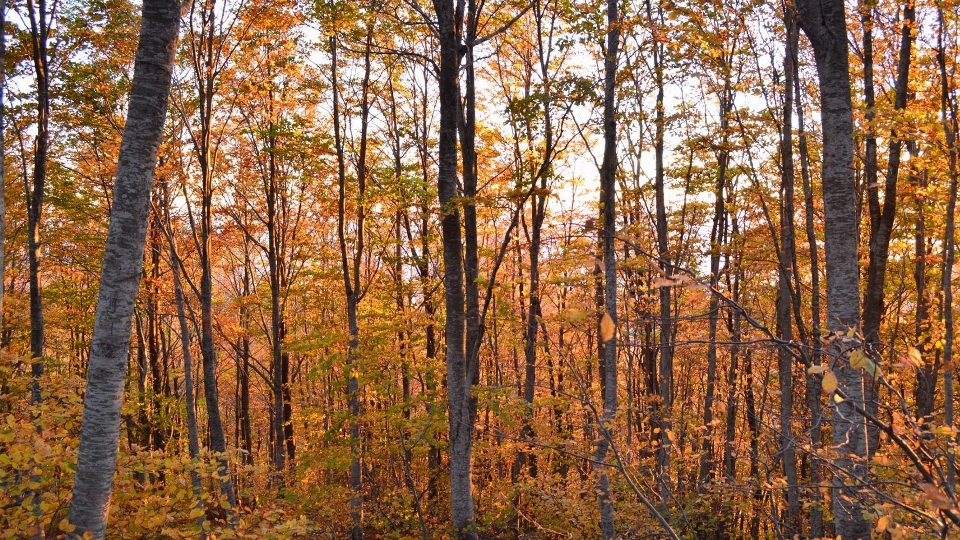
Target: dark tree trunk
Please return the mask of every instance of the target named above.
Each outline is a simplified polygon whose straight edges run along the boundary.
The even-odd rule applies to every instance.
[[[729,119],[734,99],[730,75],[731,56],[725,56],[726,69],[725,78],[720,102],[720,130],[721,134],[717,165],[717,175],[714,193],[714,212],[710,240],[710,287],[716,289],[720,282],[720,261],[727,234],[727,218],[725,194],[727,187],[727,172],[729,161]],[[713,467],[712,432],[713,411],[717,368],[717,336],[719,317],[719,301],[717,296],[711,294],[708,305],[709,316],[708,329],[707,372],[703,422],[705,429],[703,437],[703,446],[697,485],[698,492],[703,493]]]
[[[249,333],[250,327],[250,312],[247,304],[252,293],[250,263],[249,245],[245,239],[242,284],[242,297],[239,309],[239,318],[242,334],[240,341],[239,357],[237,361],[237,383],[239,387],[239,402],[237,416],[237,436],[239,440],[238,446],[243,450],[242,459],[245,464],[252,465],[253,461],[252,435],[250,417],[250,376],[251,346]]]
[[[784,62],[784,82],[781,149],[781,201],[778,263],[778,292],[776,302],[776,326],[779,337],[788,343],[794,339],[791,317],[793,305],[794,292],[791,287],[796,271],[795,265],[796,257],[794,218],[795,175],[793,153],[793,81],[796,71],[794,64],[798,41],[797,29],[793,10],[789,8],[784,14],[785,19],[787,47]],[[799,496],[798,479],[793,430],[793,357],[784,345],[778,348],[778,375],[780,395],[780,427],[781,463],[788,486],[786,491],[787,501],[786,525],[798,532]]]
[[[214,337],[211,238],[213,231],[212,211],[213,207],[213,125],[215,84],[217,73],[215,69],[217,32],[215,0],[204,4],[195,4],[191,9],[191,20],[197,13],[201,19],[200,31],[192,37],[191,50],[195,80],[198,92],[199,133],[195,140],[195,150],[201,177],[201,206],[199,243],[198,247],[201,272],[199,296],[201,318],[201,345],[203,384],[211,448],[217,455],[218,475],[221,479],[221,490],[232,508],[236,509],[236,496],[226,457],[226,439],[220,411],[216,369],[217,360]]]
[[[346,299],[349,336],[347,396],[351,417],[350,427],[351,447],[350,482],[351,493],[350,508],[352,525],[351,540],[363,539],[363,494],[360,444],[361,438],[359,419],[360,411],[360,389],[354,366],[356,362],[359,346],[358,308],[361,297],[360,272],[364,251],[364,228],[366,213],[364,198],[368,172],[366,167],[370,105],[369,100],[371,68],[371,51],[374,27],[372,23],[368,23],[364,54],[364,73],[361,85],[360,122],[360,138],[357,159],[357,191],[356,214],[352,220],[354,228],[354,254],[348,253],[346,234],[347,217],[346,212],[346,158],[340,124],[340,105],[338,100],[337,49],[336,37],[331,37],[334,130],[338,169],[339,196],[338,201],[338,235],[342,274]]]
[[[865,160],[865,178],[870,220],[869,251],[870,255],[867,273],[867,284],[863,302],[863,332],[869,347],[876,347],[879,343],[879,330],[883,309],[883,292],[890,242],[896,213],[897,185],[902,149],[901,131],[894,124],[888,139],[889,158],[884,185],[882,206],[879,200],[879,187],[877,177],[877,150],[876,133],[872,131],[875,112],[872,41],[872,9],[867,7],[862,14],[864,29],[864,82],[867,111],[866,118],[869,128],[866,141]],[[906,109],[915,17],[914,2],[909,1],[904,5],[894,102],[894,110],[899,114]],[[871,392],[867,399],[874,399],[875,390],[869,385]]]
[[[946,145],[948,149],[949,195],[946,217],[942,279],[942,310],[944,327],[944,347],[943,351],[944,377],[944,424],[948,427],[954,426],[954,386],[953,382],[954,364],[952,359],[954,335],[952,280],[955,257],[955,217],[960,167],[958,163],[957,135],[960,129],[954,83],[952,73],[948,79],[945,38],[945,22],[943,8],[938,5],[938,24],[937,59],[940,77],[941,89],[940,97],[941,115]],[[950,495],[956,496],[956,474],[955,457],[947,452],[947,489]]]
[[[616,327],[618,319],[617,304],[617,274],[615,241],[616,229],[616,180],[618,165],[616,107],[616,80],[618,56],[620,41],[620,23],[618,0],[606,0],[606,43],[602,49],[604,54],[604,91],[603,122],[604,150],[600,173],[601,236],[604,283],[604,307],[600,322],[598,341],[602,342],[602,361],[603,415],[599,420],[599,435],[594,459],[597,463],[605,461],[609,447],[612,443],[613,425],[618,407],[618,379]],[[600,507],[600,528],[604,540],[611,540],[616,536],[613,501],[607,469],[601,467],[597,483],[597,495]]]
[[[927,260],[930,254],[925,221],[925,205],[927,201],[924,192],[928,184],[926,171],[917,171],[911,161],[910,168],[910,176],[914,189],[914,197],[916,205],[916,215],[914,221],[914,282],[916,290],[916,307],[914,325],[914,334],[921,357],[928,358],[933,349],[930,342],[929,321],[931,304],[928,292]],[[939,369],[939,354],[936,362],[925,362],[918,367],[915,391],[916,416],[922,419],[933,413],[934,400]],[[908,143],[908,150],[914,157],[917,153],[916,143]]]
[[[671,498],[670,461],[670,452],[671,442],[669,437],[670,423],[669,417],[673,402],[673,324],[671,291],[669,287],[660,287],[659,292],[659,320],[660,324],[659,343],[660,360],[658,372],[659,401],[653,413],[655,427],[660,430],[660,444],[657,448],[657,472],[661,503],[667,509]],[[664,102],[665,92],[664,67],[663,63],[664,47],[662,43],[656,43],[653,52],[654,73],[657,90],[655,118],[655,211],[657,247],[660,272],[668,275],[671,271],[666,208],[664,144],[666,118]],[[647,18],[652,27],[659,23],[654,17],[651,0],[646,0]],[[658,17],[663,15],[658,7]]]
[[[805,230],[809,251],[810,291],[810,309],[811,331],[809,335],[810,361],[812,366],[820,366],[821,344],[819,253],[814,221],[814,207],[812,183],[810,178],[807,142],[804,124],[804,113],[801,97],[798,60],[796,55],[793,62],[794,72],[793,88],[798,125],[798,148],[804,196]],[[822,439],[821,428],[821,386],[817,375],[808,373],[805,380],[805,394],[807,411],[811,419],[810,426],[810,435],[811,445],[815,450],[820,448]],[[811,537],[823,537],[823,525],[822,498],[818,487],[814,487],[805,495],[811,499],[809,522]],[[811,486],[818,486],[821,479],[820,465],[817,459],[810,459],[808,467]]]
[[[185,307],[186,301],[180,276],[182,265],[173,234],[169,211],[170,203],[168,187],[165,178],[161,182],[163,197],[162,206],[164,213],[164,227],[169,245],[170,268],[172,272],[175,301],[180,333],[180,338],[183,361],[186,409],[186,419],[188,435],[188,451],[192,460],[198,460],[200,448],[195,398],[194,368],[192,354],[190,346],[191,340],[191,334]],[[196,470],[191,470],[191,487],[196,500],[194,504],[199,508],[203,507],[201,478]],[[204,527],[205,513],[197,517],[202,539],[206,537]]]
[[[6,87],[5,69],[0,69],[0,348],[5,345],[2,338],[4,334],[3,327],[4,318],[3,313],[4,305],[6,252],[5,247],[6,233],[5,220],[6,216],[5,193],[5,142],[6,112],[4,103]],[[0,66],[5,66],[6,52],[6,7],[5,3],[0,5]]]
[[[46,0],[27,0],[26,5],[30,26],[31,51],[37,90],[37,117],[33,175],[32,182],[24,176],[28,215],[28,257],[31,337],[30,355],[34,360],[32,366],[33,383],[31,399],[34,403],[40,400],[39,378],[43,373],[42,361],[45,337],[40,276],[40,229],[47,172],[47,164],[49,143],[50,83],[48,39],[52,14],[48,10]]]

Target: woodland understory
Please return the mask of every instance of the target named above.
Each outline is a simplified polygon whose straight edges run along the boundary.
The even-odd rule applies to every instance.
[[[649,539],[960,538],[955,459],[954,311],[960,4],[955,0],[606,0],[357,0],[4,0],[0,66],[0,538]]]

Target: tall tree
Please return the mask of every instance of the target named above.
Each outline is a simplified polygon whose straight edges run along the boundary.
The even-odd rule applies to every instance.
[[[892,126],[888,139],[889,154],[884,184],[882,205],[879,196],[879,187],[877,169],[877,145],[875,127],[876,109],[873,69],[873,27],[874,23],[872,2],[863,7],[862,21],[864,26],[863,47],[864,77],[867,129],[866,146],[864,156],[866,191],[870,215],[869,256],[866,287],[863,303],[863,332],[866,340],[872,348],[879,344],[879,330],[883,309],[884,285],[891,237],[896,213],[897,187],[904,136],[903,130],[898,129],[896,121]],[[915,38],[915,1],[909,0],[904,5],[903,18],[900,22],[900,41],[894,101],[894,111],[899,115],[906,109],[908,96],[912,45]],[[875,393],[870,385],[870,396]]]
[[[792,289],[793,280],[796,275],[796,252],[794,222],[794,192],[795,178],[793,152],[793,79],[797,71],[794,66],[798,44],[797,28],[792,6],[787,6],[784,12],[787,44],[784,60],[784,83],[780,157],[781,163],[781,203],[778,260],[778,288],[776,302],[776,324],[779,337],[788,342],[793,340],[793,331],[791,317],[795,293]],[[788,485],[786,493],[788,505],[787,516],[788,524],[796,529],[796,519],[799,512],[799,491],[793,435],[793,358],[786,346],[780,346],[778,350],[778,370],[780,390],[780,418],[782,466]]]
[[[114,195],[90,356],[79,451],[69,521],[75,528],[67,538],[104,538],[118,450],[121,405],[123,394],[132,316],[141,273],[154,171],[162,135],[176,49],[181,5],[175,0],[144,0],[140,34],[127,117],[118,162]]]
[[[958,157],[957,136],[960,131],[960,121],[954,76],[947,68],[947,48],[945,32],[946,23],[942,4],[938,1],[938,34],[936,55],[940,80],[940,116],[947,152],[949,183],[949,194],[944,235],[942,282],[942,307],[944,330],[943,360],[944,364],[944,424],[953,429],[955,400],[953,375],[955,371],[953,352],[955,329],[953,317],[953,275],[955,259],[955,216],[960,168]],[[956,456],[948,451],[946,480],[947,490],[950,495],[956,496]]]
[[[603,415],[598,420],[600,430],[594,459],[598,464],[605,461],[609,447],[612,443],[613,423],[618,407],[618,376],[616,326],[618,318],[617,309],[617,272],[615,243],[617,226],[616,199],[616,182],[618,166],[617,144],[616,97],[616,83],[618,56],[620,40],[619,0],[606,0],[606,42],[602,48],[604,72],[603,125],[604,148],[600,174],[601,235],[604,284],[603,296],[604,304],[599,323],[599,338],[601,355],[603,400]],[[600,506],[601,519],[600,526],[603,540],[612,540],[616,535],[613,503],[608,474],[606,468],[601,468],[597,479],[597,495]]]
[[[28,212],[28,247],[31,333],[30,344],[31,356],[35,359],[32,369],[35,380],[43,373],[42,359],[44,348],[44,321],[40,275],[40,226],[48,168],[50,101],[49,37],[51,23],[55,15],[56,3],[48,8],[46,0],[26,0],[26,6],[30,28],[31,51],[37,92],[36,115],[36,134],[32,180],[24,178]],[[40,398],[39,384],[35,381],[32,399],[37,402]]]
[[[360,131],[356,158],[356,179],[355,216],[347,216],[347,195],[346,153],[342,135],[337,58],[338,47],[336,34],[330,37],[331,57],[331,76],[335,149],[337,157],[338,197],[338,221],[337,232],[340,251],[340,261],[346,299],[349,337],[347,366],[349,371],[347,389],[351,420],[350,428],[351,446],[350,477],[351,498],[350,507],[352,524],[351,540],[363,539],[363,508],[360,451],[360,389],[356,366],[359,350],[359,327],[358,310],[363,291],[360,281],[362,263],[365,253],[366,188],[369,174],[368,159],[368,132],[370,127],[371,55],[375,28],[372,19],[367,19],[363,50],[363,69],[360,87]],[[353,231],[352,241],[353,253],[348,252],[347,228]]]
[[[226,441],[219,401],[216,352],[213,315],[213,277],[211,240],[213,233],[213,201],[215,165],[219,149],[214,123],[217,83],[234,50],[227,48],[225,42],[227,35],[223,31],[225,13],[222,8],[218,18],[216,0],[191,3],[188,19],[189,40],[188,47],[190,66],[197,92],[197,126],[190,134],[200,175],[200,197],[199,236],[194,230],[194,242],[199,255],[201,274],[198,294],[200,303],[200,336],[204,393],[211,449],[217,453],[221,489],[231,508],[236,508],[236,495],[226,459]],[[191,216],[191,225],[196,223]]]
[[[820,366],[822,349],[821,334],[821,297],[819,261],[815,223],[813,189],[809,164],[809,155],[804,120],[804,113],[799,72],[799,62],[798,47],[794,47],[792,65],[794,69],[793,88],[798,131],[798,150],[804,198],[804,224],[806,239],[809,247],[810,301],[810,331],[808,336],[811,366]],[[822,440],[822,427],[820,421],[821,388],[816,373],[807,373],[805,384],[807,410],[810,417],[810,436],[811,444],[815,449],[820,447]],[[815,537],[822,536],[822,509],[820,505],[822,498],[819,489],[812,489],[809,495],[814,502],[810,507],[809,523],[811,535]],[[810,460],[808,467],[810,483],[815,486],[819,484],[821,467],[817,460]],[[792,8],[790,16],[795,16]],[[799,268],[794,270],[799,273]]]
[[[438,177],[438,195],[441,211],[446,321],[445,326],[448,408],[450,439],[450,471],[452,524],[458,540],[473,540],[477,538],[472,487],[472,451],[473,417],[471,410],[471,376],[467,360],[463,238],[461,230],[461,204],[458,200],[458,161],[457,136],[460,111],[460,91],[459,84],[461,31],[463,18],[463,0],[458,0],[456,4],[442,0],[434,0],[434,8],[437,19],[440,63],[439,68],[438,95],[440,106],[439,142],[437,147]]]
[[[672,293],[669,287],[660,287],[658,291],[660,328],[659,337],[658,395],[659,401],[654,412],[655,422],[660,432],[660,443],[657,449],[657,472],[660,491],[661,504],[667,507],[671,494],[669,467],[671,442],[669,434],[669,417],[674,398],[673,393],[674,384],[673,337]],[[656,91],[654,126],[655,167],[654,176],[655,202],[655,226],[659,272],[665,275],[672,270],[670,263],[669,233],[667,223],[665,172],[665,141],[666,117],[664,100],[666,88],[664,58],[665,46],[659,33],[655,33],[652,56]],[[645,4],[648,23],[655,28],[662,25],[663,9],[658,5],[655,18],[652,0],[646,0]]]
[[[6,110],[4,101],[6,86],[6,2],[0,5],[0,336],[3,336],[3,318],[5,283],[6,253],[5,245],[6,237],[6,227],[5,176],[6,172],[5,161],[6,153],[5,148]]]
[[[836,531],[843,539],[871,538],[871,527],[859,498],[859,486],[867,480],[868,441],[864,416],[857,410],[864,398],[862,371],[850,365],[850,355],[859,345],[860,313],[856,202],[856,194],[853,173],[853,121],[845,11],[843,0],[797,0],[798,22],[813,47],[819,82],[823,139],[822,166],[827,297],[827,328],[832,334],[828,353],[835,358],[834,372],[827,375],[825,389],[842,391],[843,397],[832,409],[833,440],[838,453],[833,464],[839,469],[833,480],[833,500]],[[836,388],[830,388],[833,376],[838,383]]]

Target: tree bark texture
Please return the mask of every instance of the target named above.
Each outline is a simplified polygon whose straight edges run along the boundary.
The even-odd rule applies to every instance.
[[[119,155],[111,216],[92,340],[77,467],[69,520],[77,529],[68,538],[80,538],[88,531],[96,538],[104,538],[119,440],[120,414],[131,329],[131,320],[141,274],[154,171],[162,135],[173,67],[180,16],[180,3],[174,0],[143,0],[141,27],[128,112]]]
[[[856,412],[853,404],[864,402],[864,386],[861,370],[850,367],[848,353],[859,344],[858,334],[860,316],[856,200],[853,170],[853,119],[844,5],[843,0],[797,0],[798,22],[813,46],[820,88],[823,138],[822,175],[824,207],[824,226],[827,290],[827,330],[833,333],[829,352],[836,358],[835,367],[839,388],[847,397],[832,409],[833,441],[838,453],[833,464],[839,469],[833,480],[833,500],[836,533],[844,539],[871,538],[870,520],[865,518],[859,495],[859,485],[867,480],[867,430],[863,416]]]
[[[457,142],[458,118],[460,114],[459,61],[460,28],[462,20],[462,2],[458,2],[458,10],[450,1],[434,0],[434,7],[439,31],[440,61],[438,95],[440,106],[440,122],[438,146],[438,197],[441,208],[441,223],[444,271],[445,309],[446,313],[445,328],[450,459],[451,509],[452,525],[458,540],[477,539],[471,479],[473,418],[470,409],[471,388],[467,361],[464,269],[460,203],[458,199],[458,159]]]
[[[603,116],[604,150],[600,173],[600,200],[601,210],[604,287],[604,311],[601,315],[600,331],[598,340],[602,342],[603,387],[603,409],[594,461],[601,463],[605,460],[612,440],[613,426],[618,406],[617,340],[616,335],[617,315],[617,284],[615,243],[616,229],[616,181],[618,161],[617,152],[616,95],[616,81],[618,54],[620,39],[618,0],[608,0],[606,8],[607,30],[604,51],[604,99]],[[597,484],[597,495],[600,507],[600,527],[603,540],[611,540],[616,536],[613,500],[606,468],[600,468]],[[610,325],[610,330],[604,330],[604,321]]]

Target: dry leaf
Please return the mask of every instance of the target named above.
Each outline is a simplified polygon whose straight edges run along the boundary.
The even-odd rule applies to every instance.
[[[913,367],[918,368],[924,364],[921,352],[914,347],[909,347],[907,351],[907,355],[906,357],[908,361]]]
[[[924,483],[920,486],[928,498],[930,506],[935,509],[948,509],[953,507],[953,504],[949,497],[943,494],[934,484]]]
[[[818,374],[826,372],[828,370],[827,366],[823,365],[815,365],[807,369],[807,373],[810,374]]]
[[[824,376],[822,382],[822,388],[824,393],[829,394],[833,392],[837,389],[838,385],[838,381],[836,375],[832,371],[828,371]]]
[[[851,367],[855,369],[862,369],[868,373],[872,377],[876,377],[878,369],[876,364],[863,353],[862,350],[857,349],[850,354],[849,361]]]
[[[675,281],[667,278],[660,277],[656,277],[651,281],[650,286],[652,288],[656,288],[669,287],[675,285],[676,283]]]
[[[609,313],[605,312],[600,323],[600,332],[601,340],[604,342],[611,340],[614,336],[616,328],[612,318],[610,317]]]
[[[886,515],[879,518],[876,528],[877,532],[882,532],[889,528],[892,522],[892,516]]]

